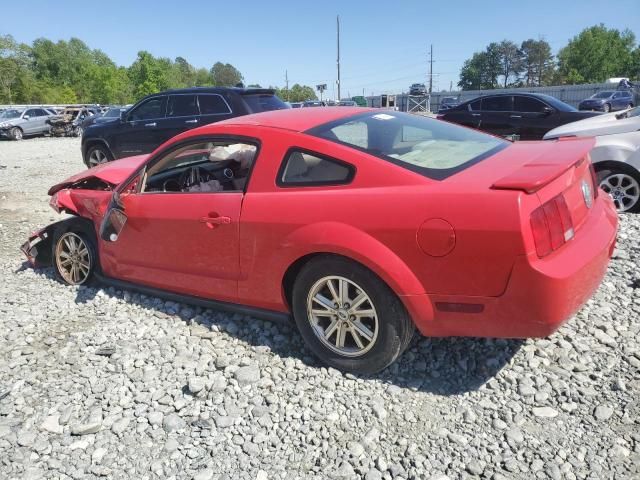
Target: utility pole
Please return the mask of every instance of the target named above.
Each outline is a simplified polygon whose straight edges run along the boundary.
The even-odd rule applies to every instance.
[[[429,62],[429,93],[432,93],[433,79],[433,46],[431,43],[430,47]]]
[[[340,90],[340,27],[339,14],[336,18],[337,22],[337,90],[338,96],[337,100],[339,101],[341,99]]]
[[[286,90],[286,100],[289,101],[289,87],[288,76],[288,72],[289,71],[285,70],[285,74]]]

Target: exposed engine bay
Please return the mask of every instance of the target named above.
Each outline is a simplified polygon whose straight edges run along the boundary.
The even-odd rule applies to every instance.
[[[239,191],[243,190],[256,152],[256,146],[247,144],[218,145],[211,143],[201,145],[191,146],[186,150],[179,150],[165,161],[151,168],[146,177],[145,192],[202,192]]]

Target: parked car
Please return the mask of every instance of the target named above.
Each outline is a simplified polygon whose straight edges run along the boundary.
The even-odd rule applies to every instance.
[[[7,138],[15,140],[20,140],[27,136],[32,136],[48,134],[50,130],[50,126],[46,123],[51,114],[47,110],[41,107],[32,107],[28,108],[9,108],[0,113],[0,138]]]
[[[459,100],[455,97],[450,96],[446,96],[442,98],[442,99],[439,106],[438,113],[442,113],[443,112],[459,105],[460,104]]]
[[[86,119],[99,115],[99,107],[71,106],[64,109],[62,113],[58,115],[52,116],[47,119],[47,123],[51,126],[51,131],[52,135],[57,136],[80,137],[83,133],[83,123]]]
[[[179,133],[203,125],[251,113],[288,108],[284,102],[276,96],[273,89],[247,88],[224,88],[199,87],[194,88],[171,90],[148,96],[123,113],[119,121],[90,125],[83,134],[81,148],[83,159],[88,168],[114,159],[151,152],[163,143]]]
[[[81,126],[84,130],[90,126],[97,123],[101,123],[118,120],[123,112],[127,111],[126,107],[114,106],[110,107],[103,112],[90,116],[82,121]]]
[[[291,102],[290,104],[291,108],[300,108],[302,106],[302,102]]]
[[[338,102],[338,106],[347,106],[352,107],[357,106],[356,102],[351,100],[340,100],[342,101]]]
[[[409,91],[409,95],[416,96],[423,96],[427,95],[427,90],[425,85],[421,83],[415,83],[410,86]]]
[[[579,110],[586,110],[607,112],[627,109],[634,107],[634,98],[632,92],[628,90],[620,90],[618,91],[605,91],[599,92],[584,100],[579,103]]]
[[[620,113],[610,113],[564,125],[549,132],[545,135],[544,139],[555,139],[563,137],[595,137],[596,143],[590,154],[590,158],[594,165],[600,187],[611,196],[618,211],[623,212],[640,212],[640,106]]]
[[[356,103],[357,106],[363,107],[367,107],[367,101],[365,97],[363,96],[354,96],[350,98]]]
[[[561,125],[600,114],[593,112],[581,112],[569,105],[551,96],[531,93],[503,94],[488,95],[465,102],[438,115],[438,118],[488,132],[496,135],[524,140],[539,140],[550,130]]]
[[[301,107],[307,108],[308,107],[322,107],[326,106],[326,102],[322,101],[305,101],[304,103],[303,101]]]
[[[82,284],[94,278],[116,286],[252,316],[287,320],[291,314],[310,350],[331,367],[363,374],[375,373],[391,364],[410,343],[416,329],[431,336],[545,337],[552,333],[590,297],[604,276],[616,239],[617,215],[610,197],[598,193],[587,157],[593,139],[576,139],[559,142],[508,142],[500,138],[417,115],[356,107],[292,109],[234,118],[183,133],[153,152],[98,166],[59,183],[49,190],[51,207],[73,216],[31,235],[21,248],[32,264],[52,263],[57,276],[70,285]]]

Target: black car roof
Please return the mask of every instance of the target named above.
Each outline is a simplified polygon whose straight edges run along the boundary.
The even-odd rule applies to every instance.
[[[167,90],[150,95],[149,96],[164,94],[175,94],[198,93],[221,93],[234,92],[241,95],[250,94],[274,94],[276,90],[265,88],[252,88],[230,87],[190,87],[188,88]]]

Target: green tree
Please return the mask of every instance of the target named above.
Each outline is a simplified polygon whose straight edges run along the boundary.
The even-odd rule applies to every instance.
[[[593,83],[604,82],[608,78],[629,76],[633,72],[635,39],[634,34],[629,30],[620,31],[616,29],[609,29],[602,24],[585,29],[570,40],[568,44],[558,52],[558,64],[561,77],[565,83]]]
[[[11,35],[0,35],[0,102],[7,103],[13,103],[16,98],[16,89],[20,88],[19,84],[27,77],[30,60],[30,48],[26,45],[17,43]]]
[[[519,81],[519,76],[523,69],[522,60],[522,53],[518,47],[513,41],[504,40],[495,46],[495,54],[498,60],[500,67],[500,74],[502,77],[502,82],[504,88]]]
[[[137,58],[128,70],[128,75],[133,87],[134,98],[138,99],[144,96],[164,90],[170,87],[170,75],[171,64],[164,59],[158,59],[148,52],[144,51],[139,51]]]
[[[555,66],[554,59],[549,43],[542,39],[539,40],[529,39],[522,42],[520,49],[522,53],[522,69],[524,85],[529,86],[540,86],[549,85],[553,78]]]
[[[220,62],[216,62],[211,69],[211,73],[214,85],[220,87],[232,87],[243,81],[243,77],[239,70],[229,63],[224,64]]]

